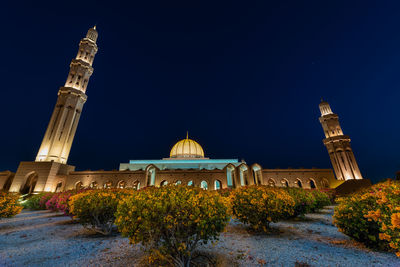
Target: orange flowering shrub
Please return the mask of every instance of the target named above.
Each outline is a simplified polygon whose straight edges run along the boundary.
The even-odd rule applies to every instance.
[[[292,197],[288,194],[286,190],[279,188],[274,188],[263,186],[249,186],[239,188],[234,191],[231,196],[233,216],[240,220],[242,222],[250,225],[253,229],[258,230],[268,231],[269,225],[271,222],[275,222],[288,217],[293,216],[294,212],[295,202]]]
[[[367,246],[396,251],[396,255],[400,257],[400,182],[387,181],[373,186],[361,192],[340,200],[339,205],[335,210],[334,219],[334,223],[338,226],[339,230],[359,241],[364,242]]]
[[[218,239],[219,234],[225,227],[229,219],[229,215],[221,197],[218,193],[190,186],[176,185],[170,185],[158,188],[150,188],[144,191],[138,191],[130,196],[123,198],[117,209],[116,218],[115,222],[123,236],[129,237],[131,243],[135,244],[140,243],[146,247],[150,252],[159,256],[164,254],[163,259],[169,261],[172,265],[189,266],[193,252],[200,243],[206,243]]]
[[[316,204],[316,199],[314,196],[314,194],[309,191],[305,190],[301,188],[287,187],[289,188],[284,188],[293,199],[295,203],[293,215],[289,217],[292,217],[303,216],[307,213],[308,213],[312,212],[315,208],[317,203]]]
[[[5,218],[12,217],[20,213],[23,208],[18,202],[19,195],[14,193],[4,192],[0,191],[0,218]]]
[[[70,196],[68,203],[69,209],[69,213],[73,215],[73,218],[78,220],[85,228],[88,228],[102,234],[106,235],[110,234],[115,220],[115,212],[116,212],[119,200],[133,191],[125,190],[118,190],[114,189],[108,190],[91,190]]]

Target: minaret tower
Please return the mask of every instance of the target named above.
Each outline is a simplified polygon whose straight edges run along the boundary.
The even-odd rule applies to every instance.
[[[363,179],[360,172],[359,168],[354,156],[350,143],[350,136],[344,135],[340,125],[338,115],[333,113],[330,107],[329,103],[322,100],[319,106],[321,112],[321,116],[319,119],[324,131],[326,137],[323,142],[327,149],[337,178],[339,180]]]
[[[52,115],[36,158],[35,162],[49,162],[53,161],[59,163],[66,164],[82,110],[84,104],[87,98],[86,91],[89,80],[93,72],[92,64],[98,49],[96,42],[98,35],[96,30],[96,26],[88,30],[86,37],[81,40],[79,44],[79,49],[76,58],[71,61],[69,74],[65,85],[59,89],[57,101]]]

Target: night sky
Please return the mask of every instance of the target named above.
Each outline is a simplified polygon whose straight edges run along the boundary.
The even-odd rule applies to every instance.
[[[128,3],[88,1],[66,2],[15,1],[2,4],[0,13],[2,62],[0,66],[1,92],[0,170],[16,171],[19,161],[34,161],[56,101],[58,88],[64,85],[72,58],[76,56],[79,41],[93,25],[97,24],[99,49],[94,62],[94,72],[87,90],[88,100],[85,105],[68,163],[77,166],[77,170],[118,169],[120,163],[135,159],[160,159],[168,156],[172,146],[189,132],[189,137],[200,143],[209,158],[234,158],[243,159],[250,164],[257,162],[264,168],[312,167],[331,168],[329,157],[322,141],[324,135],[318,119],[320,115],[318,105],[322,97],[331,104],[332,110],[339,115],[343,131],[351,137],[353,150],[363,176],[374,181],[393,176],[400,168],[399,156],[400,40],[400,3],[396,1],[200,1],[132,1]]]

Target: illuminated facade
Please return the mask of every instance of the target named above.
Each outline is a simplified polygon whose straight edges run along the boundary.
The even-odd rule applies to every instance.
[[[344,135],[340,125],[338,115],[332,112],[329,103],[322,100],[319,106],[321,112],[321,116],[319,119],[325,134],[325,138],[323,142],[327,149],[337,178],[339,180],[343,180],[362,179],[361,174],[350,144],[350,138],[348,135]]]
[[[129,163],[121,163],[118,171],[84,171],[70,172],[62,189],[66,190],[84,188],[106,188],[110,187],[139,189],[148,186],[163,186],[169,184],[181,184],[201,187],[202,189],[217,190],[224,188],[236,188],[242,186],[258,184],[281,187],[324,188],[329,188],[332,183],[335,179],[332,169],[263,169],[259,164],[247,165],[246,162],[235,159],[211,159],[204,156],[204,151],[200,145],[195,141],[187,137],[176,143],[171,150],[170,157],[157,160],[130,160]]]

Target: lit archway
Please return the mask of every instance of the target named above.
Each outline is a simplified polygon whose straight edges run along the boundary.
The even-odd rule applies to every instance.
[[[175,185],[181,185],[183,183],[179,180],[175,182]]]
[[[268,186],[273,187],[275,187],[275,182],[271,177],[268,181]]]
[[[122,189],[124,189],[126,186],[126,182],[123,180],[119,181],[117,184],[117,188]]]
[[[207,182],[203,180],[200,185],[201,188],[205,190],[208,190],[208,183]]]
[[[168,183],[168,181],[164,180],[160,183],[161,188],[162,186],[166,186]]]
[[[233,188],[234,186],[234,170],[235,170],[234,166],[230,165],[228,165],[226,169],[227,181],[227,187],[229,188]]]
[[[140,189],[140,182],[136,180],[133,184],[132,188],[133,186],[133,189],[138,190]]]
[[[31,172],[33,173],[28,174],[26,181],[23,187],[21,188],[20,193],[23,194],[29,194],[33,192],[35,187],[38,180],[38,174],[35,172]]]
[[[80,181],[78,181],[75,185],[75,189],[77,190],[81,190],[83,187],[83,183]]]
[[[92,189],[97,189],[98,185],[96,181],[92,181],[94,182],[91,182],[89,187]]]
[[[155,184],[156,169],[152,166],[150,166],[147,171],[147,186],[154,186]]]
[[[215,180],[214,183],[214,190],[220,190],[221,188],[221,182],[219,180]]]
[[[252,166],[253,176],[253,180],[254,184],[260,184],[261,186],[262,182],[262,177],[261,166],[257,164],[256,164]]]
[[[112,182],[111,181],[107,181],[103,184],[103,188],[106,189],[111,189],[112,185]]]
[[[281,182],[283,187],[289,187],[289,183],[286,179],[282,179]]]
[[[54,192],[61,192],[62,188],[62,182],[58,182],[57,184]]]
[[[248,170],[247,166],[243,165],[241,165],[239,169],[239,173],[240,183],[241,186],[245,186],[248,185]]]

